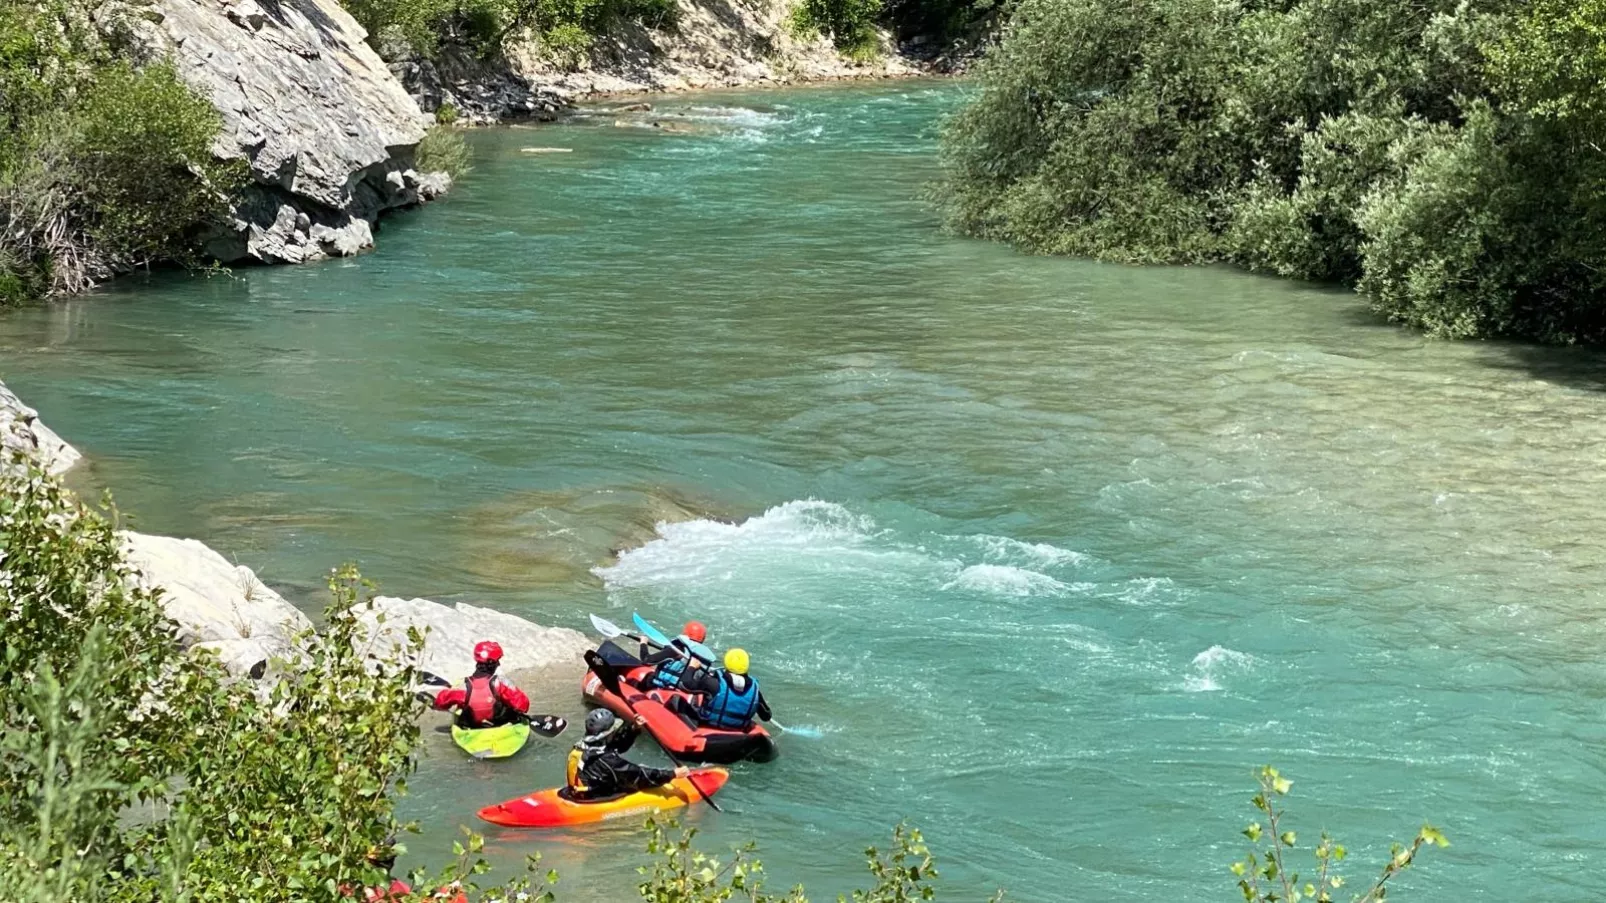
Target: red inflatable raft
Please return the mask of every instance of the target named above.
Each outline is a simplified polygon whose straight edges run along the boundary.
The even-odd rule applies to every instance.
[[[655,689],[643,692],[634,685],[652,672],[653,666],[642,663],[638,658],[610,641],[603,643],[598,652],[605,662],[612,664],[622,679],[623,698],[610,691],[596,674],[588,670],[583,678],[582,691],[586,699],[613,711],[622,718],[630,719],[639,714],[646,718],[646,728],[662,746],[678,759],[723,764],[744,760],[769,761],[776,756],[777,750],[768,732],[756,721],[744,731],[723,730],[699,725],[671,709],[668,702],[675,696],[691,699],[691,694],[676,690]]]

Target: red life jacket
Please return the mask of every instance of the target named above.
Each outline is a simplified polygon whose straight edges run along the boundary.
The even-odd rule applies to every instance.
[[[465,681],[465,702],[461,711],[471,723],[465,726],[485,726],[505,715],[506,706],[496,689],[497,678],[494,674],[483,676],[472,676]]]

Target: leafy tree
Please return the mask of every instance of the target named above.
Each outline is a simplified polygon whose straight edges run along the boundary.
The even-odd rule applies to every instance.
[[[1231,262],[1275,274],[1356,284],[1388,318],[1449,337],[1516,335],[1551,341],[1606,341],[1606,309],[1601,305],[1606,223],[1602,142],[1606,128],[1606,4],[1505,0],[1435,0],[1386,5],[1362,0],[1291,0],[1284,2],[1189,0],[1023,0],[998,49],[982,66],[980,95],[950,120],[944,140],[945,176],[936,193],[953,228],[1037,250],[1132,262]]]

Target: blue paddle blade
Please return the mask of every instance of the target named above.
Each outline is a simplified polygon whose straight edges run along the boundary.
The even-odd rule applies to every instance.
[[[649,641],[661,647],[667,646],[671,641],[669,637],[655,627],[638,613],[632,613],[632,619],[634,624]]]

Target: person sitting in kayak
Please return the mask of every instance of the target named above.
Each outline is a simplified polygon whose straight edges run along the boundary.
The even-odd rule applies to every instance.
[[[570,751],[567,766],[565,795],[576,801],[600,800],[656,787],[688,774],[688,768],[681,766],[672,770],[639,765],[624,758],[623,753],[629,750],[639,735],[638,727],[645,724],[645,718],[638,715],[634,724],[620,722],[611,711],[598,707],[587,714],[584,738]]]
[[[767,721],[771,718],[769,706],[759,690],[757,681],[749,675],[749,656],[743,649],[731,649],[724,654],[724,669],[693,669],[681,676],[680,689],[702,696],[701,700],[694,702],[677,696],[669,703],[672,709],[695,720],[699,724],[725,730],[747,730],[755,716]]]
[[[699,621],[689,621],[685,625],[681,634],[672,640],[668,646],[655,651],[642,638],[640,656],[643,663],[656,665],[656,669],[638,683],[641,689],[675,689],[680,686],[681,678],[688,668],[704,668],[713,664],[712,651],[702,644],[706,639],[706,627]]]
[[[457,708],[457,725],[466,729],[494,727],[516,722],[520,715],[528,715],[530,703],[525,693],[496,673],[503,655],[501,646],[493,641],[483,641],[474,646],[475,671],[464,683],[464,687],[441,690],[434,698],[433,707],[440,710]]]

